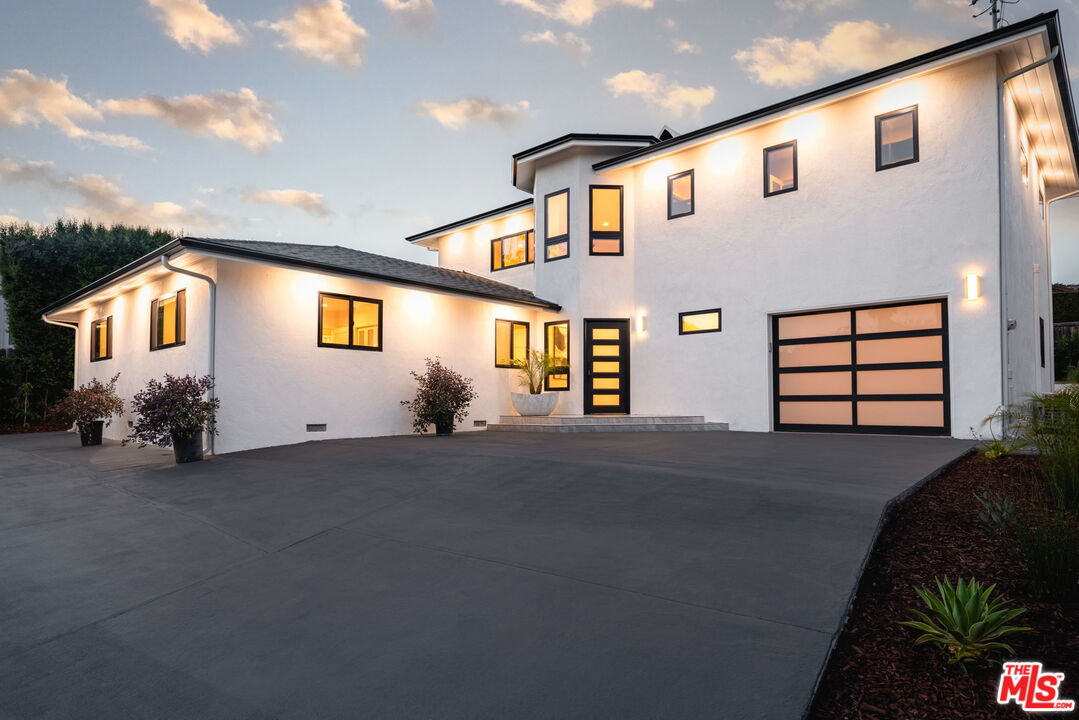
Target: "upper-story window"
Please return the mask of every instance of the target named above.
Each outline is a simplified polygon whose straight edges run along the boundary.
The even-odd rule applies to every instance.
[[[764,150],[764,196],[767,197],[797,190],[797,140],[769,147]]]
[[[531,230],[491,240],[491,270],[495,271],[533,263],[535,251],[534,232]]]
[[[667,180],[667,219],[673,219],[694,214],[695,205],[694,188],[694,169],[686,171],[669,176]]]
[[[916,162],[919,158],[918,131],[918,107],[914,106],[909,108],[876,116],[876,170],[881,170]]]
[[[623,255],[623,186],[593,185],[590,188],[590,255]]]
[[[152,301],[151,306],[151,351],[182,345],[185,343],[186,299],[186,290],[179,290],[175,294]]]
[[[544,215],[545,262],[568,257],[570,253],[569,236],[569,205],[570,193],[568,188],[545,196]]]
[[[382,351],[381,327],[382,323],[382,300],[327,293],[319,293],[319,346],[352,349]]]
[[[94,321],[91,326],[91,353],[90,358],[91,362],[110,359],[112,358],[112,315],[100,320]]]

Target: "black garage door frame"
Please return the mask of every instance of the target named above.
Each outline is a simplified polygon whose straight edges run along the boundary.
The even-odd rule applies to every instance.
[[[776,431],[838,433],[951,436],[951,419],[948,305],[947,297],[920,300],[900,301],[870,305],[844,306],[808,311],[775,314],[771,316],[773,425]],[[943,427],[859,425],[857,413],[859,400],[864,401],[943,401]],[[942,394],[865,395],[857,393],[858,370],[927,369],[942,368]],[[859,365],[857,361],[857,341],[928,336],[941,336],[941,361],[882,363]],[[863,333],[857,333],[856,311],[936,303],[941,306],[941,325],[940,329]],[[843,371],[851,371],[852,395],[837,395],[781,396],[779,377],[785,373]],[[850,401],[852,405],[852,425],[780,423],[780,401]],[[851,342],[851,365],[806,366],[779,368],[780,346],[843,341]],[[779,322],[781,318],[842,312],[849,311],[851,333],[846,335],[798,338],[779,340]]]

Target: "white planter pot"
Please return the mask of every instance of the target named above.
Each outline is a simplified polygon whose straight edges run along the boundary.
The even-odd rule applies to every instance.
[[[520,416],[547,416],[552,413],[557,403],[558,397],[556,392],[536,394],[511,393],[511,403]]]

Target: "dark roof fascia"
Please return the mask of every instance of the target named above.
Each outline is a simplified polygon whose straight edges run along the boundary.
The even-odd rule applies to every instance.
[[[513,163],[512,184],[516,186],[518,162],[527,158],[563,144],[576,141],[599,142],[638,142],[647,143],[651,145],[660,142],[657,137],[650,135],[620,134],[588,133],[570,133],[545,142],[517,153],[512,156]]]
[[[170,242],[133,261],[66,296],[42,308],[37,314],[42,315],[75,301],[105,286],[134,271],[152,261],[181,247],[182,239],[178,239]]]
[[[795,97],[727,120],[697,129],[647,147],[636,149],[593,164],[593,170],[597,172],[635,159],[677,147],[703,137],[841,93],[871,82],[986,45],[1023,33],[1042,25],[1047,28],[1051,45],[1060,46],[1058,10],[1054,10],[1030,18],[887,66]],[[1074,150],[1079,147],[1079,142],[1072,105],[1066,65],[1063,61],[1063,47],[1055,62],[1058,80],[1062,85],[1062,97]]]
[[[183,238],[181,242],[185,248],[219,253],[248,259],[259,260],[341,275],[364,278],[399,285],[412,286],[434,291],[475,297],[507,303],[519,304],[555,310],[561,310],[560,305],[537,298],[533,301],[511,298],[491,293],[453,288],[441,285],[348,268],[332,264],[306,260],[264,251],[216,243],[202,238]]]
[[[1060,31],[1059,14],[1056,9],[1048,13],[1043,14],[1045,18],[1045,25],[1049,38],[1050,50],[1054,47],[1058,48],[1059,52],[1053,63],[1064,113],[1067,124],[1072,158],[1077,174],[1079,174],[1079,126],[1076,121],[1076,115],[1070,83],[1070,76],[1065,57],[1065,53]]]
[[[405,238],[406,241],[410,242],[444,232],[457,227],[500,215],[531,206],[534,201],[532,197],[512,203],[459,220],[422,232],[414,234]]]

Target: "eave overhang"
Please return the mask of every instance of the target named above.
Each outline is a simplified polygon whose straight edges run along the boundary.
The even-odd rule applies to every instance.
[[[460,220],[454,221],[432,229],[406,237],[407,242],[426,247],[431,247],[433,241],[444,235],[476,225],[509,216],[532,208],[534,202],[532,198],[522,200],[468,217]]]
[[[526,192],[533,192],[535,177],[535,166],[538,161],[573,148],[620,148],[633,149],[645,147],[660,142],[655,136],[649,135],[571,133],[519,152],[513,155],[512,181],[514,186]]]

